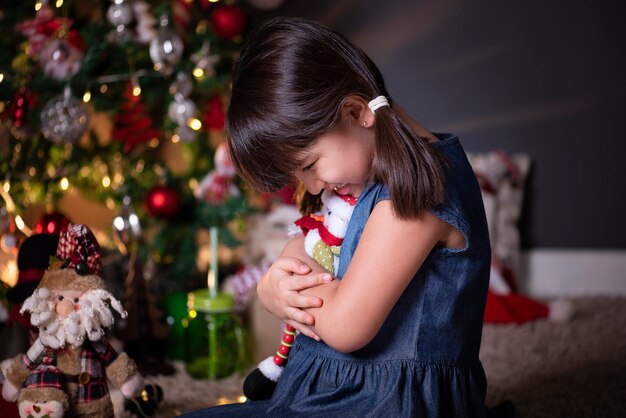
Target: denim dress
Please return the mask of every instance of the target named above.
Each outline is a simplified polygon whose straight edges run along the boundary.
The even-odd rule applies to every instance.
[[[486,221],[479,186],[456,135],[443,134],[435,145],[447,158],[446,200],[431,212],[459,230],[465,238],[466,248],[437,248],[433,249],[394,307],[378,333],[370,343],[360,350],[347,354],[338,352],[323,343],[299,334],[291,351],[288,363],[270,400],[222,406],[195,412],[188,416],[207,417],[243,417],[258,416],[281,417],[471,417],[485,417],[486,378],[479,357],[484,308],[489,278],[490,248]],[[386,186],[371,183],[362,193],[356,205],[342,246],[338,277],[342,277],[346,271],[368,218],[377,202],[390,198]]]

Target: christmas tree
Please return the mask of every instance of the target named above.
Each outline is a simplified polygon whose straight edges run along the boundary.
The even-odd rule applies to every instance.
[[[4,29],[0,44],[0,231],[3,250],[9,251],[16,246],[20,236],[28,235],[34,227],[23,223],[21,215],[30,205],[45,204],[49,216],[54,216],[57,202],[72,191],[102,203],[117,214],[109,233],[123,252],[133,252],[184,281],[198,273],[198,231],[219,227],[221,243],[236,245],[233,227],[250,209],[248,196],[241,192],[225,151],[224,116],[232,67],[245,30],[246,5],[234,1],[196,0],[146,1],[142,0],[36,1],[15,2],[3,0],[0,7],[0,23]]]

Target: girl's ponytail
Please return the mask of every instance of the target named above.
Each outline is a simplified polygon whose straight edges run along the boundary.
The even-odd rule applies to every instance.
[[[444,194],[445,173],[443,169],[444,157],[438,150],[428,144],[427,140],[418,136],[389,106],[384,106],[375,111],[376,120],[375,127],[376,132],[375,153],[372,169],[372,180],[388,185],[392,206],[400,219],[414,219],[420,211],[434,208],[443,200]]]

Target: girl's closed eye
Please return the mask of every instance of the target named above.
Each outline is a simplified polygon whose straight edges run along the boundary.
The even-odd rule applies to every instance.
[[[302,168],[302,171],[307,171],[311,169],[312,169],[316,162],[317,161],[315,161],[310,164]]]

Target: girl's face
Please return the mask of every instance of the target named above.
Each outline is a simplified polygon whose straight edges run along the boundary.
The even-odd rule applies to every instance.
[[[373,158],[374,142],[375,138],[374,129],[361,126],[357,118],[347,115],[339,127],[319,137],[315,143],[299,156],[299,166],[296,170],[295,175],[305,186],[308,192],[314,195],[318,194],[324,189],[333,189],[339,194],[358,197],[365,187],[369,177]]]

